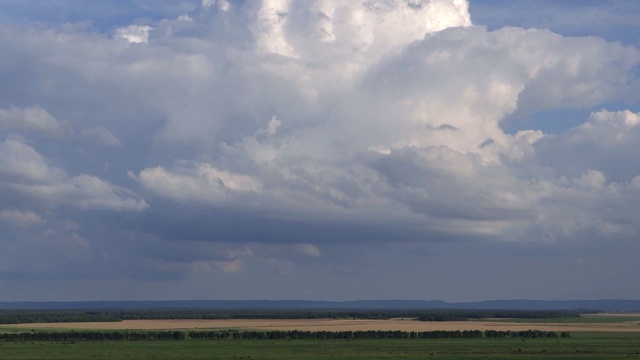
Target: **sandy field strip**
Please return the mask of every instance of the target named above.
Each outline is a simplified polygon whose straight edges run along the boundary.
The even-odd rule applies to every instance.
[[[622,332],[640,332],[640,322],[636,321],[609,323],[528,323],[481,321],[425,322],[421,321],[393,319],[389,320],[346,320],[324,319],[240,319],[236,320],[128,320],[120,322],[91,322],[69,323],[37,323],[9,325],[13,328],[38,329],[112,330],[200,330],[215,329],[263,330],[337,331],[399,330],[404,331],[426,331],[445,330],[449,331],[462,330],[491,330],[514,331],[529,330],[556,331],[599,331]]]

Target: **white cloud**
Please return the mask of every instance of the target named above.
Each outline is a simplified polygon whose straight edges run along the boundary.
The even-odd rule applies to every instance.
[[[605,180],[624,184],[624,180],[591,163],[569,174],[548,161],[557,150],[554,138],[534,129],[522,129],[514,135],[504,132],[500,122],[513,113],[559,107],[590,107],[622,96],[638,83],[627,79],[640,61],[640,51],[594,38],[565,38],[549,31],[506,28],[491,32],[471,25],[466,1],[376,1],[344,3],[312,0],[304,2],[272,1],[204,3],[186,18],[163,21],[152,28],[136,26],[121,28],[116,33],[146,44],[142,47],[122,47],[121,43],[76,33],[60,36],[43,33],[32,36],[30,46],[54,39],[69,51],[53,54],[40,47],[30,50],[44,54],[45,64],[63,67],[88,84],[106,84],[125,93],[102,98],[101,85],[78,97],[97,102],[105,110],[114,102],[127,104],[125,108],[143,110],[139,123],[155,121],[160,130],[135,134],[148,141],[159,155],[142,154],[128,175],[151,194],[187,204],[192,202],[243,209],[274,209],[298,219],[346,218],[366,224],[403,219],[426,232],[522,237],[534,226],[540,198],[536,184],[563,186],[562,176],[579,179],[590,170],[601,173]],[[122,189],[89,175],[71,176],[48,163],[31,148],[33,160],[11,165],[33,177],[40,168],[40,182],[52,171],[72,181],[56,190],[60,193],[82,193],[85,201],[75,201],[76,206],[141,209],[147,204],[122,193]],[[79,126],[83,137],[105,145],[124,147],[112,130],[122,134],[129,123],[102,124],[98,122]],[[546,174],[524,174],[530,163],[545,168]],[[578,188],[595,179],[584,179],[569,184]],[[383,215],[388,208],[398,209],[391,219]],[[95,200],[84,189],[100,194]],[[82,60],[72,63],[66,53]],[[101,51],[89,51],[88,42]],[[51,189],[39,189],[40,197]],[[574,138],[585,130],[572,131]]]
[[[295,246],[297,250],[306,255],[312,257],[321,257],[322,255],[320,251],[315,245],[311,244],[299,244]]]
[[[130,43],[138,44],[141,43],[145,44],[148,43],[149,37],[149,32],[152,28],[148,26],[131,25],[126,27],[116,29],[114,36],[118,38],[126,40]]]
[[[549,210],[540,206],[533,181],[560,187],[561,179],[539,175],[523,180],[519,168],[536,159],[537,144],[549,142],[541,131],[522,130],[512,136],[504,132],[499,124],[506,116],[518,110],[522,101],[534,101],[537,108],[555,107],[558,102],[537,88],[541,78],[565,97],[563,103],[572,104],[571,93],[582,88],[587,92],[598,82],[611,89],[600,98],[581,99],[581,105],[594,105],[628,90],[626,75],[638,61],[638,51],[593,39],[566,39],[546,31],[526,31],[510,28],[490,33],[481,27],[442,32],[414,43],[404,51],[385,60],[365,71],[364,82],[354,89],[348,88],[337,99],[328,94],[310,102],[315,113],[272,117],[268,123],[255,119],[257,126],[246,120],[248,135],[237,141],[224,142],[217,156],[219,164],[208,164],[217,173],[223,173],[225,166],[242,167],[248,177],[261,182],[261,186],[244,186],[254,189],[250,197],[268,208],[274,207],[313,217],[320,213],[346,209],[352,218],[362,222],[373,203],[381,214],[392,203],[404,210],[410,221],[420,222],[427,231],[442,231],[462,234],[525,239],[536,224],[536,213]],[[140,184],[159,194],[181,201],[194,200],[220,204],[220,186],[202,172],[199,164],[171,171],[164,168],[148,168],[139,173]],[[237,192],[225,192],[225,203],[247,201]],[[182,119],[180,126],[198,129],[200,123]],[[536,48],[538,61],[521,56]],[[276,101],[277,113],[288,113],[290,109]],[[297,71],[312,72],[296,62],[290,66]],[[277,132],[272,129],[273,119],[282,119]],[[375,149],[387,156],[369,156],[369,149]],[[594,69],[615,69],[595,75],[590,72]],[[294,83],[286,86],[306,88],[309,84]],[[196,141],[205,133],[191,135]],[[276,78],[289,76],[278,71]],[[590,52],[580,52],[581,47],[588,47]],[[620,59],[625,65],[617,68]],[[327,107],[317,106],[327,101]]]
[[[261,191],[262,185],[258,180],[245,175],[232,173],[227,171],[217,169],[212,164],[202,163],[196,165],[192,168],[183,169],[182,173],[172,172],[160,167],[145,169],[137,176],[130,172],[130,176],[135,179],[143,186],[160,195],[182,202],[209,202],[214,204],[227,201],[230,195]]]
[[[340,1],[318,0],[262,0],[242,1],[206,0],[197,10],[176,18],[117,28],[111,36],[76,25],[23,32],[19,27],[0,27],[1,69],[12,85],[0,84],[0,129],[6,140],[0,143],[0,199],[10,202],[1,218],[26,224],[53,223],[50,217],[69,216],[80,225],[90,209],[137,212],[136,221],[93,219],[105,233],[132,233],[130,244],[148,235],[145,250],[126,255],[102,244],[104,252],[133,257],[148,251],[152,271],[168,276],[199,276],[249,273],[261,266],[285,275],[295,273],[303,262],[338,261],[335,245],[398,243],[409,241],[454,244],[463,240],[517,244],[543,243],[552,246],[634,239],[640,226],[640,163],[636,160],[640,139],[639,114],[620,106],[638,107],[640,49],[591,37],[565,37],[547,30],[506,27],[493,31],[471,24],[467,1],[441,0]],[[563,125],[551,135],[526,119],[553,109],[593,110],[576,126]],[[81,226],[75,233],[81,239],[108,237],[98,230]],[[215,248],[210,255],[195,243],[234,244],[227,249]],[[204,251],[180,252],[179,241],[193,241],[184,246]],[[161,241],[174,244],[164,251],[153,246]],[[269,252],[255,243],[283,247]],[[65,139],[40,135],[69,134]],[[513,131],[504,131],[506,120]]]
[[[137,199],[128,191],[108,183],[95,176],[84,174],[70,176],[62,169],[53,165],[32,147],[14,139],[8,139],[0,143],[0,173],[3,177],[0,186],[5,191],[16,192],[30,198],[36,199],[46,204],[67,204],[83,209],[103,209],[129,211],[141,211],[148,207],[145,201]]]
[[[236,260],[225,262],[218,262],[217,265],[226,273],[236,273],[242,271],[243,267],[243,260],[237,259]]]
[[[589,169],[601,171],[610,179],[622,183],[629,181],[640,173],[640,165],[634,160],[640,131],[637,121],[638,114],[627,110],[615,112],[602,110],[592,113],[584,123],[556,136],[547,136],[537,143],[537,157],[539,162],[554,169],[564,175],[577,176]]]
[[[37,225],[44,223],[44,221],[37,213],[30,211],[4,210],[0,212],[0,219],[22,227],[28,228]]]
[[[89,141],[92,141],[108,147],[122,147],[122,144],[118,138],[112,133],[107,129],[103,127],[94,127],[96,128],[84,129],[82,131],[82,136]]]
[[[196,261],[188,264],[187,269],[189,276],[194,277],[205,276],[209,276],[218,272],[230,274],[242,272],[244,265],[244,261],[240,259],[236,259],[231,261]]]
[[[16,139],[9,138],[0,143],[0,174],[2,174],[5,182],[13,180],[14,183],[21,183],[25,181],[32,183],[60,182],[65,176],[63,171],[54,167],[50,168],[45,159],[32,147]]]
[[[23,108],[11,107],[7,109],[0,109],[0,130],[4,129],[15,130],[25,130],[56,136],[62,136],[68,132],[68,128],[52,116],[45,110],[37,107]]]

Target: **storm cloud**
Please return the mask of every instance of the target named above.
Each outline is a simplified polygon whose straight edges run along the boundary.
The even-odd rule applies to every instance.
[[[74,0],[46,6],[68,16],[51,19],[37,6],[30,17],[13,1],[0,1],[9,14],[0,19],[0,283],[6,290],[0,300],[228,298],[303,298],[326,299],[397,298],[468,300],[495,298],[639,298],[640,284],[628,271],[639,260],[640,168],[637,159],[640,141],[640,50],[636,44],[616,40],[610,27],[603,36],[570,36],[528,24],[497,27],[472,22],[474,0],[378,0],[374,1],[204,0],[200,2],[117,2],[100,5],[115,12],[110,21],[95,18],[99,11],[88,5],[82,15],[72,11]],[[133,20],[117,14],[127,6],[140,16]],[[422,281],[438,283],[420,289]]]

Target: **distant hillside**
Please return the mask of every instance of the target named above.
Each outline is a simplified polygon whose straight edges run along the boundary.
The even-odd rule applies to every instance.
[[[442,301],[390,300],[336,301],[263,300],[194,300],[192,301],[91,301],[69,302],[0,302],[0,309],[50,309],[54,310],[69,309],[210,309],[342,309],[468,309],[507,310],[587,310],[609,312],[617,312],[640,311],[640,300],[583,300],[561,301],[526,300],[499,300],[476,302],[450,303]]]

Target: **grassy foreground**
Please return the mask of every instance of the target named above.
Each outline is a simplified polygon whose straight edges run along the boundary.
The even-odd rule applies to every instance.
[[[354,340],[228,340],[218,341],[196,340],[172,341],[97,341],[59,342],[0,342],[0,359],[188,359],[383,359],[511,359],[515,358],[538,359],[640,359],[640,333],[575,333],[572,338],[564,339],[380,339]]]

